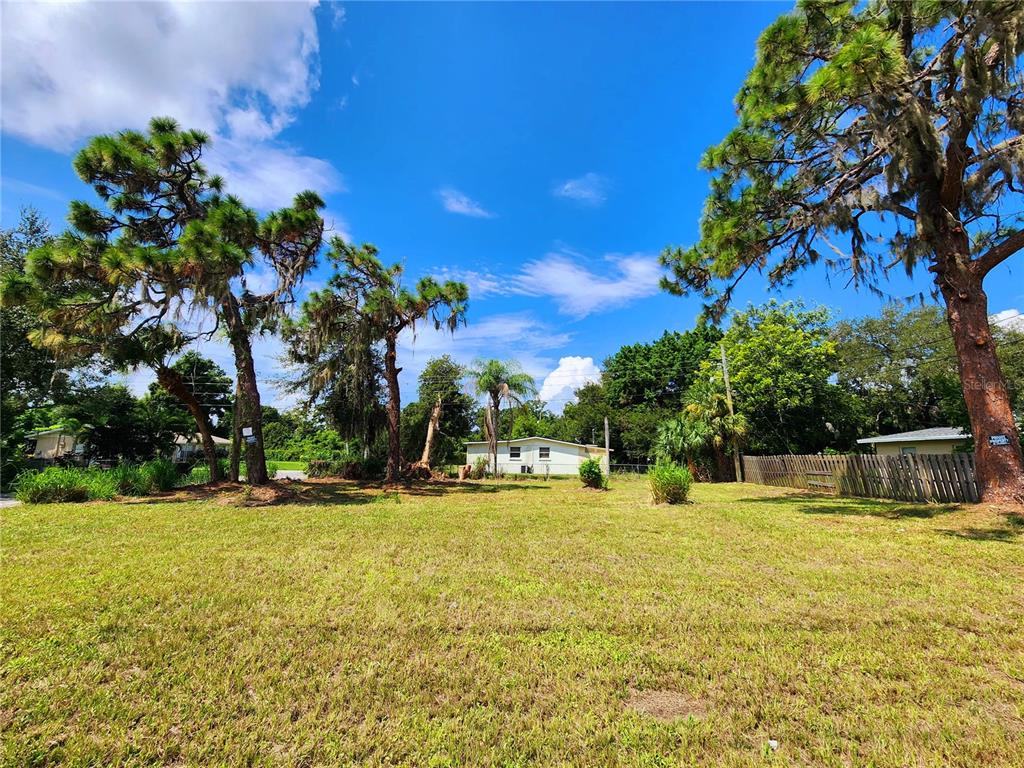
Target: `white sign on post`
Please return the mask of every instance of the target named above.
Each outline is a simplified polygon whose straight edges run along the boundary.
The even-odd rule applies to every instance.
[[[245,437],[249,437],[253,435],[253,427],[242,427],[242,435]]]

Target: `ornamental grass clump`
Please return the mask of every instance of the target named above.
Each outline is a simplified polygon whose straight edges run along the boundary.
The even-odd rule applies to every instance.
[[[665,503],[676,504],[686,502],[693,482],[692,474],[686,467],[670,462],[661,462],[649,471],[649,480],[654,503],[659,504]]]

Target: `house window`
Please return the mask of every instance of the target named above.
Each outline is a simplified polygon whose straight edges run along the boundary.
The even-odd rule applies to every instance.
[[[550,447],[539,447],[539,459],[544,460],[550,460]]]
[[[521,458],[521,446],[512,446],[509,448],[510,454],[510,459],[517,460]]]
[[[916,455],[917,451],[916,447],[901,447],[901,455]]]

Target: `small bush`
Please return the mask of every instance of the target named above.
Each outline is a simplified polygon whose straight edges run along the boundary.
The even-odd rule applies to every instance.
[[[658,464],[650,470],[649,477],[654,503],[658,504],[665,503],[673,504],[682,503],[687,500],[689,491],[693,482],[693,477],[687,468],[670,462]]]
[[[266,466],[269,479],[275,479],[276,475],[279,470],[279,466],[277,462],[273,461],[267,461]]]
[[[582,462],[579,468],[579,476],[585,487],[594,488],[603,488],[605,484],[605,479],[599,459],[589,458]]]
[[[144,463],[140,469],[150,486],[148,493],[156,491],[168,491],[174,488],[178,481],[178,471],[173,462],[168,459],[157,459]]]
[[[488,457],[478,457],[470,474],[470,478],[478,480],[484,478],[487,472],[490,461]]]

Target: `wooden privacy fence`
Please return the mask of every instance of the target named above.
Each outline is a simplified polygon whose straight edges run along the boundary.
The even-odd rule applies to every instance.
[[[979,490],[975,475],[974,457],[971,453],[895,455],[887,456],[865,455],[799,455],[743,456],[744,481],[760,484],[797,488],[842,495],[896,499],[906,501],[979,502]]]

